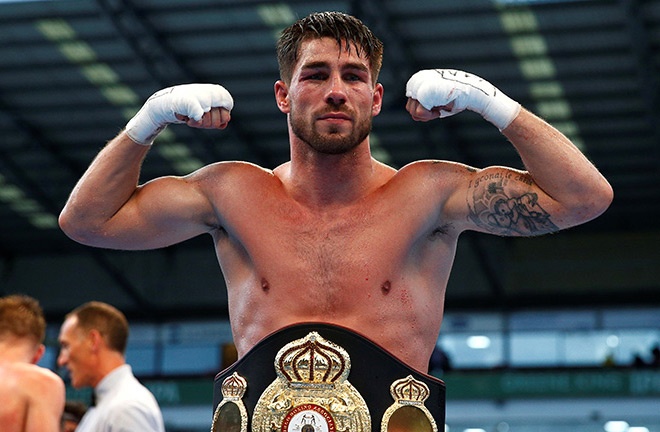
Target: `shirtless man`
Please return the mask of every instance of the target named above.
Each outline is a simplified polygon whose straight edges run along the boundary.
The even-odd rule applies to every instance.
[[[156,93],[122,131],[97,156],[74,189],[59,219],[65,234],[88,246],[128,250],[162,248],[205,233],[211,235],[227,285],[230,321],[239,357],[270,333],[293,323],[320,321],[350,328],[371,339],[414,369],[425,372],[442,323],[446,287],[460,233],[470,230],[499,235],[540,235],[587,222],[604,212],[612,201],[613,191],[604,177],[565,136],[482,79],[463,72],[447,70],[421,70],[408,81],[406,108],[415,121],[429,121],[468,109],[477,112],[499,128],[518,151],[527,169],[523,171],[498,166],[478,169],[456,162],[432,160],[412,162],[398,171],[372,158],[369,142],[372,118],[380,113],[384,89],[377,81],[382,56],[382,44],[361,22],[341,13],[322,13],[309,16],[285,30],[277,46],[281,79],[274,84],[275,102],[288,121],[291,160],[271,170],[243,162],[218,162],[183,177],[167,176],[138,185],[140,167],[157,133],[170,123],[186,123],[189,127],[225,129],[234,103],[228,91],[217,85],[182,85]],[[515,226],[522,226],[521,218],[529,218],[528,230],[511,229],[513,222],[498,223],[501,202],[516,203]]]
[[[35,298],[19,295],[11,295],[0,299],[0,432],[59,432],[61,419],[65,402],[65,387],[61,378],[48,369],[36,365],[45,352],[44,340],[46,325],[42,310]]]

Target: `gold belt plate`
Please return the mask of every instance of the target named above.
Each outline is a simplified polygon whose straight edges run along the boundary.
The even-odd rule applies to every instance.
[[[306,337],[292,341],[279,350],[275,358],[276,379],[266,388],[256,404],[252,421],[252,432],[334,432],[338,431],[371,432],[371,417],[366,403],[358,391],[348,380],[351,365],[350,356],[344,348],[324,338],[318,332],[310,332]]]

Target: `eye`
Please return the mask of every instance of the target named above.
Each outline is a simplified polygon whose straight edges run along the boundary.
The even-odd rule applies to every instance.
[[[368,71],[364,70],[360,68],[351,68],[344,71],[343,79],[348,82],[368,82],[370,77]]]
[[[326,79],[326,74],[321,72],[314,72],[316,73],[311,73],[309,74],[304,76],[304,79],[307,80],[322,80]]]

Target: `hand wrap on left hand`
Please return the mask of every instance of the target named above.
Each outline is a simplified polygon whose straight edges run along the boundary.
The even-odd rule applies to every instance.
[[[521,108],[520,104],[507,96],[487,81],[475,75],[461,71],[449,69],[431,69],[419,71],[409,79],[406,88],[406,96],[416,100],[429,111],[436,107],[440,107],[440,118],[447,117],[458,113],[466,109],[479,113],[484,118],[496,126],[500,131],[506,128],[517,116]]]

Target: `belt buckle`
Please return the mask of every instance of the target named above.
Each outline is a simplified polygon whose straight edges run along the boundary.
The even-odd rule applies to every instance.
[[[351,369],[351,358],[345,348],[319,335],[325,330],[311,328],[296,336],[308,335],[292,341],[291,337],[284,336],[259,357],[248,354],[243,366],[229,370],[216,388],[222,396],[214,412],[211,432],[255,432],[372,432],[371,407],[380,419],[379,432],[397,431],[438,432],[438,424],[426,405],[430,398],[434,407],[438,397],[421,378],[417,379],[400,367],[393,373],[388,357],[360,351],[361,345],[335,334],[337,338],[355,357],[355,371],[361,375],[353,378],[371,405],[367,405],[362,394],[348,379]],[[384,368],[377,368],[374,376],[367,355],[383,361]],[[383,398],[387,393],[385,383],[388,378],[393,380],[388,388],[393,402],[386,410],[387,403]],[[249,377],[251,389],[245,398],[248,382],[237,371]],[[360,371],[372,377],[366,380]],[[371,379],[379,379],[373,385]]]
[[[324,338],[318,332],[310,332],[306,337],[292,341],[279,350],[275,358],[276,379],[266,388],[256,404],[252,420],[252,432],[334,432],[338,431],[371,432],[371,419],[367,405],[360,393],[348,380],[351,365],[350,356],[344,348]]]

